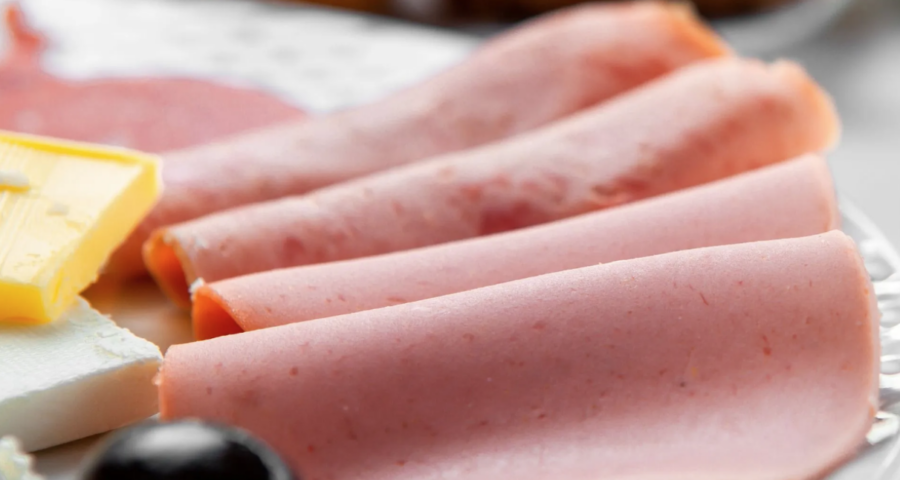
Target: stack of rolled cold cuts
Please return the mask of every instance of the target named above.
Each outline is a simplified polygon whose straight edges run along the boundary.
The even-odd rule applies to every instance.
[[[544,17],[492,40],[462,64],[412,89],[354,110],[265,129],[211,145],[173,153],[165,158],[165,198],[109,265],[111,273],[134,274],[146,266],[173,301],[191,308],[197,342],[170,348],[159,381],[163,418],[201,417],[242,426],[269,442],[308,480],[801,480],[821,478],[859,450],[877,408],[878,314],[867,272],[853,242],[841,232],[831,177],[821,153],[836,143],[839,124],[828,96],[796,64],[738,58],[683,6],[641,2],[579,7]]]

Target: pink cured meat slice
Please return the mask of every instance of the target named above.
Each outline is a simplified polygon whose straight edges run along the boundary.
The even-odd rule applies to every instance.
[[[837,135],[838,121],[827,95],[795,64],[780,62],[770,65],[758,61],[727,58],[695,63],[602,104],[535,131],[477,149],[446,155],[310,193],[223,212],[157,231],[146,246],[146,264],[166,292],[181,305],[190,305],[187,285],[200,277],[208,282],[273,269],[357,258],[449,242],[545,223],[690,187],[830,147]]]
[[[817,236],[697,249],[565,271],[402,305],[255,331],[170,348],[159,379],[162,418],[199,417],[232,423],[253,431],[274,446],[309,480],[497,480],[598,480],[804,480],[817,478],[854,453],[863,440],[877,405],[879,352],[877,310],[868,275],[852,240],[838,230]]]
[[[702,186],[616,208],[517,231],[392,254],[254,274],[201,286],[194,294],[192,314],[196,339],[200,339],[406,303],[557,271],[692,248],[819,234],[837,227],[839,219],[831,178],[824,158],[811,155]]]
[[[141,246],[153,229],[200,217],[220,210],[306,192],[349,179],[448,152],[462,150],[528,131],[607,99],[691,62],[729,53],[723,43],[684,7],[658,2],[638,2],[634,4],[585,6],[561,12],[531,23],[491,41],[462,64],[426,82],[375,103],[306,122],[290,122],[225,141],[169,154],[164,175],[167,190],[158,206],[109,264],[112,271],[127,272],[142,270]]]
[[[301,111],[267,94],[252,90],[230,87],[200,80],[154,78],[69,81],[52,76],[42,70],[39,59],[47,41],[26,26],[21,12],[15,5],[6,8],[6,23],[11,39],[11,46],[0,68],[0,129],[4,129],[81,141],[108,144],[152,152],[162,152],[200,144],[234,134],[291,119],[303,118]]]

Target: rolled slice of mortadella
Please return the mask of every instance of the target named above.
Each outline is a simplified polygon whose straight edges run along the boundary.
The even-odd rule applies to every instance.
[[[272,444],[307,480],[554,479],[802,480],[817,478],[853,454],[863,441],[877,407],[879,353],[877,308],[867,272],[852,240],[838,230],[816,236],[695,249],[559,272],[401,305],[288,325],[170,347],[159,378],[162,418],[200,417],[242,426]]]
[[[753,241],[808,236],[837,228],[839,219],[830,173],[824,159],[814,154],[693,188],[615,208],[511,232],[379,256],[264,272],[203,285],[194,292],[192,313],[196,338],[201,339],[405,303],[563,270],[693,248]]]
[[[302,193],[351,178],[452,151],[458,151],[527,131],[581,110],[694,61],[729,54],[728,48],[684,6],[659,1],[576,7],[537,20],[492,40],[460,65],[420,85],[373,104],[303,122],[287,123],[219,142],[168,154],[164,171],[165,193],[155,210],[110,261],[107,271],[120,276],[142,272],[141,245],[153,229],[240,205]]]
[[[209,282],[260,271],[362,257],[444,243],[539,224],[690,187],[829,147],[837,136],[838,122],[829,98],[797,65],[785,61],[769,65],[758,61],[728,58],[694,64],[586,111],[536,131],[484,147],[433,159],[299,196],[223,212],[158,231],[145,246],[145,259],[151,272],[170,297],[185,307],[190,303],[187,285],[200,277]]]

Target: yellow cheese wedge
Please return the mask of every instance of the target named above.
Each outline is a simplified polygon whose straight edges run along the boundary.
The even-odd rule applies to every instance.
[[[0,321],[40,323],[55,319],[73,302],[78,294],[94,281],[106,259],[150,210],[161,192],[160,166],[157,157],[133,151],[17,134],[0,131]]]

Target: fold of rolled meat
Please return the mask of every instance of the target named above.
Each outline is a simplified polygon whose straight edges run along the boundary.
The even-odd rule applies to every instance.
[[[627,4],[577,7],[532,22],[489,42],[464,63],[422,84],[370,105],[304,122],[287,123],[219,142],[166,155],[165,194],[156,209],[112,259],[107,271],[120,276],[144,271],[139,248],[153,229],[232,207],[305,192],[345,180],[447,152],[465,149],[530,130],[602,101],[691,62],[730,53],[725,45],[684,6],[659,2]]]
[[[203,285],[194,292],[192,314],[196,339],[200,339],[406,303],[557,271],[699,247],[813,235],[838,227],[839,219],[831,177],[825,160],[816,154],[807,156],[697,187],[574,218],[505,233],[407,251],[352,260],[269,271]]]
[[[145,247],[145,261],[164,290],[181,305],[190,304],[187,285],[200,277],[209,282],[260,271],[362,257],[454,241],[548,222],[693,186],[825,148],[833,144],[839,124],[827,95],[797,65],[782,61],[769,66],[758,61],[729,58],[694,64],[587,111],[528,134],[473,150],[451,154],[299,196],[223,212],[155,232]]]
[[[867,272],[851,238],[838,231],[808,237],[696,249],[565,271],[396,306],[266,329],[171,347],[159,377],[162,418],[199,417],[244,426],[274,446],[308,480],[433,480],[660,479],[802,480],[817,478],[854,453],[863,441],[877,407],[879,352],[877,309]]]

